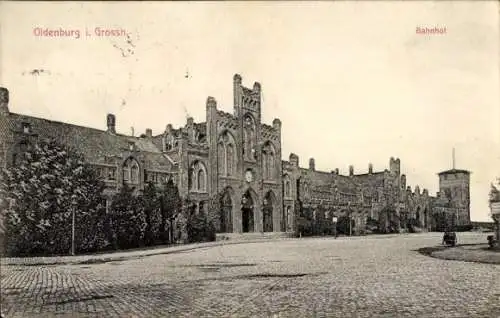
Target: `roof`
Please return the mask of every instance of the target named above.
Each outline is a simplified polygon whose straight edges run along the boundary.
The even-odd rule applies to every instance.
[[[463,173],[467,174],[471,174],[471,172],[467,170],[457,169],[451,169],[449,170],[448,170],[438,173],[438,175],[450,174]]]
[[[22,134],[22,126],[25,122],[30,124],[32,133],[41,137],[48,138],[52,138],[63,144],[75,149],[81,153],[88,162],[93,163],[104,163],[107,157],[121,157],[129,147],[132,141],[135,145],[136,150],[142,153],[145,159],[146,167],[150,167],[154,169],[169,170],[172,164],[162,153],[160,149],[150,139],[111,133],[97,129],[54,121],[46,119],[13,113],[4,116],[0,116],[0,140],[8,140],[14,138],[16,134]]]

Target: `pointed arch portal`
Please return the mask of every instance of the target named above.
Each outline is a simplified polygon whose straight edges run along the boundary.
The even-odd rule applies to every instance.
[[[275,205],[276,200],[273,191],[268,191],[264,198],[263,207],[263,231],[266,232],[272,232],[273,230],[273,213]]]
[[[254,200],[250,190],[247,190],[244,194],[242,198],[242,232],[254,232],[255,230],[254,211]]]

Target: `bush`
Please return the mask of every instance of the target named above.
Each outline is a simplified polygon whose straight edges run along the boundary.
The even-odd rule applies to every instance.
[[[111,205],[111,225],[113,242],[116,247],[123,249],[138,247],[143,245],[146,227],[147,227],[146,216],[142,203],[142,198],[134,196],[133,191],[125,183],[118,193],[113,197],[113,201]]]
[[[98,250],[103,243],[102,202],[102,192],[105,186],[92,167],[84,162],[83,158],[78,152],[63,146],[52,140],[44,140],[40,139],[35,145],[25,145],[24,150],[16,155],[16,164],[3,170],[0,176],[0,195],[3,199],[1,207],[6,229],[6,255],[14,256],[67,254],[71,248],[73,210],[75,214],[76,250]]]
[[[339,234],[350,235],[351,231],[354,232],[354,226],[355,228],[354,220],[351,219],[347,216],[342,216],[338,218],[337,227],[337,233]],[[351,221],[351,225],[349,225],[349,220]]]
[[[303,217],[302,217],[297,220],[297,224],[298,234],[302,236],[312,236],[313,234],[313,230],[312,221],[307,219]]]
[[[203,213],[198,213],[191,216],[187,225],[188,238],[189,242],[202,242],[215,241],[216,237],[215,231],[215,227],[209,223],[207,218]]]

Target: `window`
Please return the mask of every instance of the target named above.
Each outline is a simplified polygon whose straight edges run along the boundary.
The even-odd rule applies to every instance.
[[[131,182],[134,183],[138,183],[139,181],[139,169],[137,164],[135,163],[134,163],[131,168]]]
[[[115,168],[110,168],[106,169],[108,170],[108,179],[111,180],[115,180]]]
[[[203,169],[199,169],[198,171],[197,182],[197,189],[200,190],[204,190],[205,188],[205,175]]]
[[[189,181],[190,189],[194,191],[202,192],[206,192],[207,179],[207,175],[205,166],[202,162],[198,161],[196,161],[192,166],[190,170],[190,176]]]
[[[219,170],[219,174],[227,176],[234,175],[235,164],[236,160],[235,154],[235,144],[233,136],[229,132],[225,131],[221,136],[218,145],[218,156]]]
[[[291,197],[291,182],[288,175],[286,175],[284,179],[284,189],[285,197]]]
[[[273,145],[269,142],[267,142],[264,147],[263,149],[262,156],[262,163],[264,175],[264,178],[269,179],[274,179],[275,177],[276,170],[275,159],[275,150]]]
[[[270,152],[268,160],[269,160],[269,179],[274,179],[275,166],[274,153]]]
[[[125,162],[123,166],[123,181],[125,182],[129,182],[135,184],[139,183],[139,166],[137,162],[137,161],[132,158],[128,158]]]
[[[25,124],[24,126],[23,124],[23,132],[27,134],[31,133],[30,132],[30,128],[29,124]]]
[[[226,156],[227,174],[229,175],[233,175],[233,168],[234,156],[234,152],[233,145],[231,144],[227,144],[226,147],[226,151],[227,155]]]
[[[253,151],[255,151],[255,126],[254,121],[250,115],[246,115],[243,122],[244,128],[243,126],[244,147],[243,147],[245,158],[248,159],[252,160],[254,159],[253,155]]]
[[[129,181],[130,179],[130,167],[126,166],[124,166],[123,171],[123,181]]]

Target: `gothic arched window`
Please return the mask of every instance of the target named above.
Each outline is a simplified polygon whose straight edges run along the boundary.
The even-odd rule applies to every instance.
[[[123,165],[122,169],[123,173],[123,181],[128,182],[135,184],[139,183],[139,166],[137,162],[137,161],[132,158],[128,158]]]
[[[244,145],[243,149],[245,158],[248,159],[253,160],[254,158],[255,144],[255,124],[253,119],[250,115],[246,115],[244,119],[243,125],[244,125],[243,129]]]
[[[224,175],[225,173],[225,146],[223,142],[219,142],[217,146],[218,162],[218,171],[220,175]]]
[[[205,188],[205,174],[202,168],[198,170],[197,181],[197,189],[200,190],[204,190]]]
[[[191,190],[202,192],[206,192],[207,186],[207,174],[205,166],[202,162],[198,161],[196,161],[192,166],[190,170],[190,177],[189,182]]]
[[[284,189],[285,197],[291,197],[291,182],[288,175],[285,177],[284,184]]]
[[[275,153],[271,152],[268,159],[269,161],[269,168],[268,166],[269,172],[269,179],[274,179],[275,169],[275,159],[274,154]]]
[[[233,175],[235,171],[234,172],[236,160],[235,154],[235,143],[234,139],[230,133],[226,131],[221,136],[218,145],[218,151],[219,173],[221,175]]]
[[[234,148],[232,144],[227,144],[226,146],[226,150],[227,156],[226,154],[227,170],[227,174],[229,175],[233,175],[234,173],[234,169],[233,165],[234,161]]]
[[[274,179],[276,174],[275,154],[275,150],[273,146],[270,142],[267,142],[264,147],[262,151],[262,164],[263,166],[264,178],[269,179]]]

